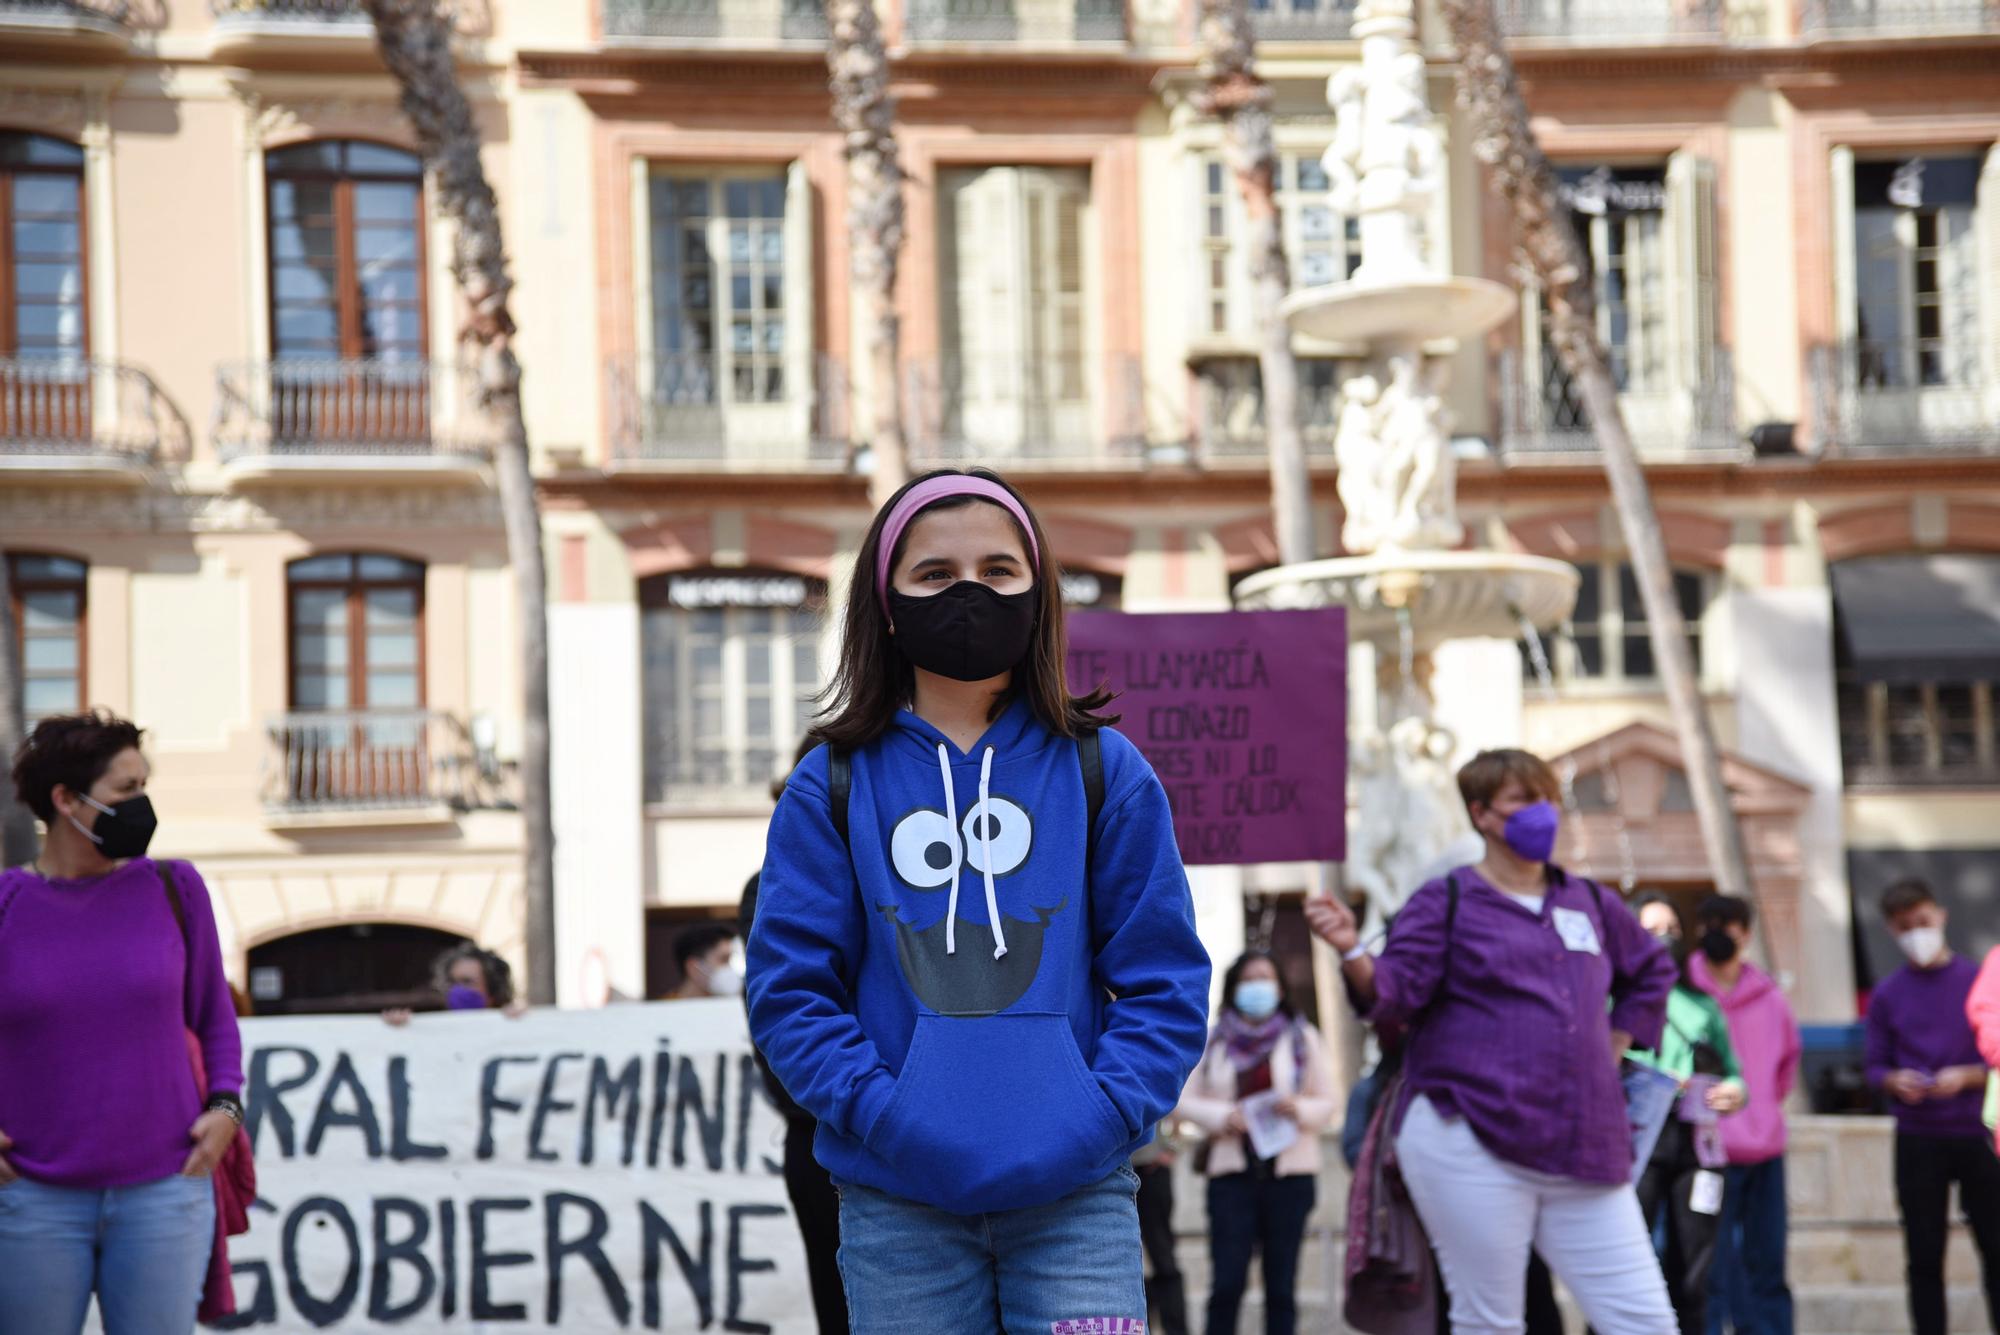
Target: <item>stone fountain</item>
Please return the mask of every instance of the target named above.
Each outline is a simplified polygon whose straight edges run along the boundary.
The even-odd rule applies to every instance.
[[[1468,831],[1453,777],[1454,736],[1438,722],[1431,686],[1433,650],[1450,639],[1514,638],[1564,621],[1574,605],[1579,575],[1564,562],[1487,550],[1460,550],[1465,533],[1457,517],[1450,414],[1442,399],[1450,363],[1432,350],[1444,342],[1481,336],[1517,311],[1515,292],[1488,280],[1439,274],[1425,261],[1421,227],[1445,181],[1445,152],[1427,101],[1425,60],[1416,47],[1412,0],[1362,0],[1353,28],[1363,59],[1330,79],[1327,97],[1337,115],[1335,139],[1324,158],[1337,212],[1359,219],[1362,261],[1348,281],[1298,291],[1284,307],[1294,330],[1368,351],[1347,365],[1334,437],[1346,557],[1272,568],[1243,582],[1236,599],[1242,609],[1346,607],[1351,641],[1373,656],[1373,697],[1354,701],[1350,766],[1358,797],[1346,867],[1348,882],[1368,895],[1373,922],[1395,911]]]

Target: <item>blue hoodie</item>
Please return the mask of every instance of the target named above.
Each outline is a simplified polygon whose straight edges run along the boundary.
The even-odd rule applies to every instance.
[[[1115,1171],[1175,1104],[1205,1045],[1209,958],[1200,942],[1164,791],[1136,747],[1111,729],[1100,734],[1106,791],[1086,894],[1086,801],[1074,742],[1048,732],[1025,700],[1016,699],[968,754],[907,710],[881,739],[853,754],[849,814],[851,856],[831,821],[828,750],[814,750],[794,772],[772,820],[747,965],[751,1031],[787,1091],[819,1120],[815,1155],[835,1178],[964,1215],[1047,1204]]]

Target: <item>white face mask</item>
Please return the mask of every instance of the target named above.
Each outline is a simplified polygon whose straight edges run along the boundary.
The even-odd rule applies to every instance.
[[[1896,938],[1897,944],[1911,963],[1921,968],[1931,965],[1944,951],[1944,931],[1937,927],[1918,927],[1900,934]]]
[[[740,995],[743,989],[744,981],[742,973],[732,965],[722,965],[708,972],[705,981],[705,987],[710,996],[727,997]]]

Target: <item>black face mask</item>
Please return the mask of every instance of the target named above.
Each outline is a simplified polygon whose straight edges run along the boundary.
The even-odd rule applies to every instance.
[[[888,596],[897,645],[911,664],[944,677],[969,682],[989,680],[1014,668],[1028,653],[1038,616],[1039,588],[1003,595],[977,580],[959,580],[934,596],[912,596],[891,589]]]
[[[92,829],[87,829],[72,816],[71,823],[97,846],[97,851],[107,859],[118,861],[143,856],[159,823],[149,798],[142,794],[108,807],[86,796],[81,799],[100,813]]]
[[[1656,935],[1656,939],[1667,948],[1676,966],[1685,967],[1689,954],[1689,945],[1683,937],[1665,933]]]
[[[1739,946],[1727,932],[1717,929],[1705,933],[1701,938],[1699,944],[1703,955],[1713,964],[1724,964],[1735,958],[1739,952]]]

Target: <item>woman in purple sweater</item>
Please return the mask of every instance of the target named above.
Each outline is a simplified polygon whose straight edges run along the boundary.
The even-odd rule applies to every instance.
[[[0,1331],[63,1335],[80,1330],[94,1292],[107,1335],[189,1335],[215,1232],[211,1174],[242,1123],[240,1041],[206,886],[187,864],[157,863],[143,856],[155,826],[138,727],[107,714],[43,719],[15,760],[13,777],[19,798],[47,827],[40,855],[27,866],[0,871]],[[196,1085],[188,1034],[200,1043],[208,1088]]]

